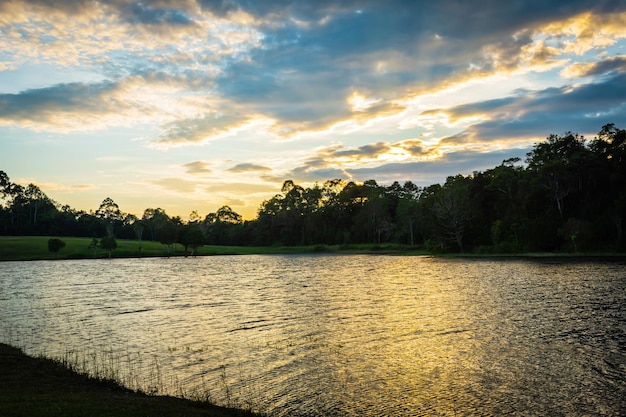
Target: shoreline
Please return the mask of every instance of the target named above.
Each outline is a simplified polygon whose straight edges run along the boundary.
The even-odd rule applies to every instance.
[[[222,407],[203,401],[196,401],[168,396],[154,396],[128,389],[111,380],[100,380],[76,373],[65,367],[60,362],[51,359],[29,356],[20,349],[0,342],[0,415],[7,417],[16,417],[21,416],[38,417],[80,415],[96,415],[102,417],[128,417],[142,415],[158,417],[182,416],[197,417],[252,417],[261,415],[239,409]]]
[[[128,259],[186,257],[196,257],[238,255],[299,255],[303,254],[358,255],[426,256],[435,258],[466,259],[574,259],[626,260],[626,252],[581,252],[575,253],[567,252],[515,253],[431,253],[422,246],[413,246],[389,243],[379,244],[312,245],[308,246],[228,246],[208,245],[199,247],[194,255],[184,251],[183,245],[175,244],[169,249],[160,243],[151,241],[118,240],[118,248],[111,254],[111,259]],[[108,251],[89,249],[90,238],[65,237],[61,238],[68,246],[55,255],[48,251],[47,242],[50,236],[0,236],[0,262],[22,261],[109,259]]]

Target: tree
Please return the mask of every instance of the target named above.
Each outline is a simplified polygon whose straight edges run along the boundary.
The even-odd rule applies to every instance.
[[[216,220],[222,223],[235,224],[242,224],[242,216],[235,212],[231,207],[227,206],[223,206],[216,211]]]
[[[453,177],[449,177],[443,187],[435,194],[432,209],[437,222],[438,228],[442,238],[445,240],[454,242],[462,254],[464,251],[463,239],[466,227],[469,221],[474,215],[471,205],[468,183],[470,179],[460,175]]]
[[[5,172],[0,171],[0,234],[96,237],[94,252],[100,247],[101,236],[119,239],[136,238],[141,242],[143,235],[167,245],[170,253],[173,243],[182,243],[186,249],[194,252],[198,244],[270,245],[375,243],[389,241],[408,244],[427,243],[428,247],[460,251],[501,252],[572,250],[622,250],[626,245],[626,131],[607,123],[594,140],[588,141],[578,134],[551,135],[533,147],[522,164],[519,158],[506,159],[500,166],[467,176],[459,175],[448,178],[444,185],[436,184],[421,188],[409,182],[380,185],[373,180],[358,183],[334,179],[307,187],[299,185],[290,179],[283,182],[280,193],[262,203],[256,219],[246,222],[228,206],[223,206],[202,220],[196,211],[184,222],[178,217],[171,218],[160,208],[145,210],[141,219],[122,213],[112,198],[106,198],[95,212],[77,211],[51,201],[35,183],[27,186],[12,183]]]
[[[65,242],[57,238],[52,238],[48,240],[48,249],[50,252],[54,254],[55,258],[58,258],[58,254],[61,249],[66,246]]]
[[[548,190],[556,205],[560,216],[564,218],[564,200],[573,190],[582,188],[581,170],[585,165],[589,152],[585,145],[584,137],[568,131],[564,136],[550,135],[545,142],[537,144],[527,155],[528,169],[536,174],[540,184]]]
[[[171,220],[169,220],[160,226],[159,233],[159,242],[167,247],[168,255],[170,254],[173,246],[177,241],[178,235],[178,229],[176,224]]]
[[[7,193],[11,183],[9,177],[4,171],[0,170],[0,196],[4,197],[5,193]]]
[[[141,252],[142,248],[142,240],[143,234],[145,227],[144,221],[137,219],[135,216],[135,220],[132,222],[131,226],[136,237],[139,241],[139,252]]]
[[[201,222],[201,217],[196,210],[195,210],[190,213],[188,223],[191,224],[197,224]]]
[[[110,259],[112,255],[112,251],[116,249],[117,247],[117,242],[115,238],[111,236],[106,236],[108,237],[103,237],[100,241],[100,247],[105,250],[108,251],[108,256]]]
[[[186,253],[188,252],[188,248],[191,248],[191,255],[194,256],[196,249],[204,244],[204,235],[198,224],[189,224],[184,227],[181,239],[181,243],[184,247]]]
[[[233,231],[238,229],[243,224],[242,216],[237,213],[229,206],[221,206],[216,212],[207,214],[201,226],[206,234],[206,242],[210,244],[232,244],[232,235]]]
[[[355,232],[360,233],[365,241],[381,244],[384,236],[386,238],[390,236],[391,224],[391,217],[390,213],[391,199],[385,187],[379,186],[375,180],[367,180],[359,187],[362,203],[358,214],[355,218]]]
[[[123,213],[120,211],[119,207],[111,198],[107,197],[103,201],[98,208],[95,213],[96,218],[100,219],[101,223],[104,227],[108,236],[116,236],[116,229],[118,229],[122,222],[124,217]]]
[[[414,230],[414,226],[417,222],[419,205],[417,199],[405,197],[400,199],[396,211],[396,216],[398,220],[406,224],[406,229],[408,233],[409,238],[408,242],[412,247],[415,243]]]
[[[103,201],[98,208],[95,213],[96,217],[100,218],[106,221],[120,221],[124,218],[118,206],[111,198],[107,197]]]
[[[23,223],[23,220],[29,218],[25,213],[25,208],[27,205],[27,201],[24,192],[25,190],[23,186],[13,183],[9,183],[3,194],[8,197],[8,208],[10,220],[10,226],[14,231],[20,229]]]
[[[169,220],[169,216],[165,212],[163,209],[159,208],[153,209],[154,208],[149,208],[144,211],[143,216],[141,220],[150,233],[150,239],[154,241],[158,240],[159,231],[165,226]]]
[[[626,216],[626,191],[624,185],[626,181],[626,130],[617,128],[612,123],[603,126],[596,139],[591,142],[589,147],[594,156],[593,170],[597,178],[593,185],[594,195],[587,199],[597,203],[596,213],[598,217],[609,220],[613,235],[618,244],[622,244],[624,240],[624,220]]]
[[[24,194],[28,202],[29,208],[29,221],[33,224],[37,223],[38,216],[38,212],[40,207],[47,202],[49,202],[49,198],[45,194],[39,187],[31,183],[25,188]]]

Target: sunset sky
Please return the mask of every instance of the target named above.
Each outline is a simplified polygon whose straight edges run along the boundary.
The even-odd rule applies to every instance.
[[[254,218],[260,203],[278,193],[286,178],[305,186],[335,178],[357,181],[372,179],[383,185],[409,180],[423,186],[445,181],[446,176],[490,169],[510,157],[524,157],[532,145],[552,133],[577,132],[592,138],[606,122],[626,129],[626,1],[473,1],[451,0],[423,1],[310,1],[164,0],[154,1],[30,0],[0,2],[0,167],[14,183],[36,183],[53,200],[80,210],[95,210],[106,197],[112,198],[123,211],[141,216],[143,209],[159,207],[186,220],[193,209],[203,216],[226,204],[248,219]]]

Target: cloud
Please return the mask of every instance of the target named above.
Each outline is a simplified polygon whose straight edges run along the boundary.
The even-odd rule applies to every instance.
[[[183,10],[171,8],[155,8],[139,3],[132,3],[129,8],[131,16],[129,20],[133,23],[139,23],[151,25],[180,25],[184,26],[195,24],[188,14]]]
[[[145,188],[148,200],[171,192],[178,198],[209,206],[217,201],[245,204],[274,194],[285,179],[310,182],[341,178],[358,181],[373,178],[382,183],[409,180],[426,185],[445,180],[446,175],[489,168],[510,157],[523,155],[532,143],[567,129],[588,135],[598,131],[605,122],[624,123],[626,86],[623,48],[626,41],[626,5],[623,1],[593,0],[504,2],[489,0],[480,3],[455,0],[424,1],[378,0],[257,1],[239,0],[0,0],[0,95],[0,125],[17,132],[10,148],[35,137],[63,146],[77,139],[89,141],[88,131],[99,129],[121,136],[143,137],[123,148],[130,153],[140,143],[149,147],[133,164],[141,173],[150,169],[139,165],[158,154],[151,148],[172,148],[162,169],[172,169],[172,173],[131,179]],[[208,146],[201,156],[181,146]]]
[[[290,178],[296,182],[318,182],[337,178],[339,179],[352,178],[348,170],[339,168],[327,168],[313,169],[309,166],[303,166],[301,167],[297,167],[280,174],[266,175],[262,176],[262,179],[270,182],[281,183]]]
[[[195,102],[185,97],[180,97],[179,89],[183,83],[194,82],[193,77],[185,75],[176,77],[155,73],[146,73],[114,81],[64,83],[41,88],[31,89],[12,94],[0,94],[0,124],[24,127],[36,130],[48,130],[66,132],[102,129],[113,126],[130,126],[142,124],[164,123],[165,127],[196,113],[201,109],[211,108],[212,102]]]
[[[5,15],[13,18],[29,9],[45,13],[53,13],[55,12],[67,15],[79,15],[92,10],[93,1],[87,0],[29,0],[7,0],[0,3],[0,9]]]
[[[458,151],[447,153],[436,159],[424,159],[417,161],[383,163],[375,166],[367,167],[360,166],[341,168],[322,168],[320,163],[316,169],[309,166],[302,166],[288,171],[280,175],[274,175],[267,178],[275,182],[279,182],[289,179],[299,182],[321,182],[335,178],[354,181],[364,181],[370,179],[375,179],[381,184],[389,184],[395,181],[403,182],[409,180],[421,186],[425,186],[437,183],[444,183],[447,176],[459,174],[469,175],[477,171],[484,171],[500,164],[503,160],[513,157],[524,158],[530,147],[512,149],[498,150],[489,152],[467,151]]]
[[[581,62],[572,64],[561,71],[561,75],[566,78],[585,77],[618,73],[626,73],[626,55],[620,55],[618,56],[614,56],[595,62]]]
[[[363,145],[356,148],[345,149],[343,145],[335,145],[323,149],[318,152],[319,159],[314,159],[311,161],[318,161],[322,159],[327,162],[349,164],[367,161],[373,161],[395,159],[410,159],[414,157],[422,158],[432,156],[434,149],[418,139],[408,139],[394,143],[380,142]]]
[[[258,172],[271,171],[271,168],[264,166],[252,163],[240,163],[226,170],[227,171],[237,173],[254,172]]]
[[[46,125],[63,129],[73,130],[71,126],[76,126],[76,129],[82,128],[86,125],[101,125],[105,124],[104,118],[112,117],[125,110],[132,112],[131,107],[117,96],[118,86],[111,82],[103,82],[98,84],[73,83],[56,85],[51,87],[29,90],[16,94],[0,94],[0,124],[19,124],[30,126]]]
[[[591,50],[598,49],[603,49],[612,45],[619,39],[626,37],[626,12],[622,3],[608,2],[598,2],[599,8],[595,10],[591,8],[569,17],[552,22],[544,27],[544,32],[561,41],[561,46],[566,53],[572,53],[578,55],[582,55]]]
[[[162,131],[159,137],[151,142],[151,146],[158,147],[163,147],[180,146],[194,144],[203,144],[213,140],[235,135],[240,132],[245,131],[264,131],[269,129],[273,125],[274,121],[261,117],[257,117],[235,113],[230,113],[226,114],[219,112],[213,112],[197,118],[181,118],[167,124],[162,127]]]
[[[274,172],[270,175],[265,175],[261,177],[268,181],[279,182],[289,178],[296,180],[312,182],[317,181],[322,181],[335,178],[353,179],[358,166],[387,166],[390,161],[412,161],[434,159],[440,158],[437,146],[429,145],[418,139],[408,139],[394,143],[384,142],[377,142],[347,149],[343,144],[337,144],[321,148],[312,156],[306,159],[301,165],[284,172]]]
[[[247,183],[233,182],[224,182],[222,183],[214,183],[205,185],[203,189],[211,195],[219,194],[222,195],[234,195],[241,196],[260,195],[262,196],[275,191],[275,185],[261,184],[251,182]]]
[[[213,171],[209,168],[212,164],[211,162],[203,161],[197,160],[199,161],[195,161],[182,165],[185,167],[188,174],[197,175],[209,174]]]
[[[316,153],[296,167],[264,178],[277,182],[289,178],[301,181],[321,181],[332,178],[359,180],[375,178],[381,181],[412,180],[423,183],[439,178],[444,173],[450,174],[460,172],[468,174],[476,170],[482,170],[495,166],[505,159],[512,157],[523,157],[533,143],[544,140],[550,133],[563,134],[565,129],[593,136],[604,124],[621,120],[626,109],[626,74],[619,74],[591,83],[532,91],[519,90],[511,96],[426,111],[421,114],[426,118],[442,113],[450,123],[462,120],[475,120],[456,134],[426,140],[408,139],[396,142],[378,142],[347,148],[340,143],[318,149]]]
[[[324,131],[351,120],[358,126],[383,113],[388,116],[401,114],[406,108],[396,105],[400,100],[418,92],[432,91],[473,78],[485,77],[498,73],[544,71],[563,64],[566,59],[563,55],[569,45],[550,35],[546,28],[563,19],[578,23],[593,15],[593,21],[608,34],[615,25],[605,24],[602,17],[619,10],[607,2],[569,2],[567,8],[544,2],[528,2],[521,6],[512,6],[497,2],[490,2],[478,8],[470,4],[446,1],[430,4],[399,2],[382,3],[368,2],[347,2],[336,8],[326,2],[316,3],[316,7],[285,6],[284,2],[270,2],[261,6],[233,3],[225,13],[241,9],[265,23],[259,27],[264,33],[261,47],[251,50],[250,59],[230,64],[218,77],[216,84],[220,94],[233,100],[245,101],[250,107],[277,121],[274,131],[288,137],[308,131]],[[587,36],[585,31],[573,33],[574,38]],[[364,118],[359,112],[371,108]],[[565,28],[559,27],[559,34],[564,34]],[[429,18],[420,21],[421,15]]]
[[[200,188],[200,184],[196,182],[178,178],[167,177],[169,178],[161,178],[157,180],[151,181],[151,183],[160,187],[166,190],[179,194],[193,194],[197,192]]]
[[[68,193],[80,192],[92,190],[98,188],[93,184],[67,184],[51,182],[40,181],[32,179],[26,178],[17,178],[14,182],[27,187],[28,184],[35,184],[47,193],[49,192]]]
[[[480,146],[481,143],[493,145],[499,142],[531,141],[545,138],[551,133],[560,134],[565,129],[584,134],[592,134],[598,131],[604,124],[622,120],[626,105],[626,74],[619,74],[600,81],[574,86],[568,86],[537,91],[526,91],[517,96],[463,105],[441,111],[448,115],[452,120],[469,115],[483,114],[483,121],[472,125],[462,132],[442,139],[440,144],[458,146],[470,143]]]
[[[0,96],[0,123],[32,128],[70,131],[151,123],[159,132],[147,141],[151,146],[166,147],[203,144],[247,131],[261,131],[280,138],[296,138],[321,132],[364,130],[377,122],[409,113],[405,103],[421,95],[492,75],[545,71],[563,66],[572,55],[602,49],[626,37],[626,8],[621,2],[576,0],[561,4],[536,0],[516,4],[490,0],[477,7],[472,3],[449,0],[435,2],[377,1],[372,0],[295,2],[281,0],[260,2],[195,0],[147,2],[115,1],[28,0],[3,2],[0,6],[0,49],[8,59],[1,66],[18,69],[28,61],[70,68],[88,68],[107,80],[93,83],[65,83]],[[450,123],[472,118],[519,117],[511,109],[518,108],[522,98],[508,98],[429,115],[448,114]],[[623,70],[623,57],[607,57],[602,63],[572,64],[562,72],[566,76],[596,76]],[[368,149],[343,150],[346,157],[361,152],[367,161],[378,157],[368,155]],[[537,105],[537,97],[532,94],[526,99]]]
[[[444,183],[447,176],[459,174],[469,175],[475,172],[485,171],[498,165],[504,160],[513,157],[523,158],[530,149],[525,147],[520,149],[511,149],[488,152],[452,152],[437,160],[385,164],[380,166],[369,168],[355,168],[348,171],[351,179],[358,181],[364,181],[370,179],[375,179],[381,184],[388,184],[394,181],[405,181],[409,180],[420,186],[426,186],[438,183]]]
[[[391,148],[389,144],[381,142],[364,145],[354,149],[344,149],[330,148],[326,156],[334,159],[354,161],[376,159],[380,156],[388,153]]]

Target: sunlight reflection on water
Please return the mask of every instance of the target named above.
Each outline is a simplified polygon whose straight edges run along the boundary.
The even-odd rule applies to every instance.
[[[29,352],[59,357],[73,351],[79,359],[98,357],[112,366],[126,384],[146,391],[175,394],[207,393],[214,402],[248,407],[274,416],[485,415],[624,415],[626,408],[626,274],[623,264],[590,262],[455,260],[420,257],[304,255],[274,255],[159,259],[126,259],[50,262],[9,262],[0,264],[0,340],[24,347]]]

